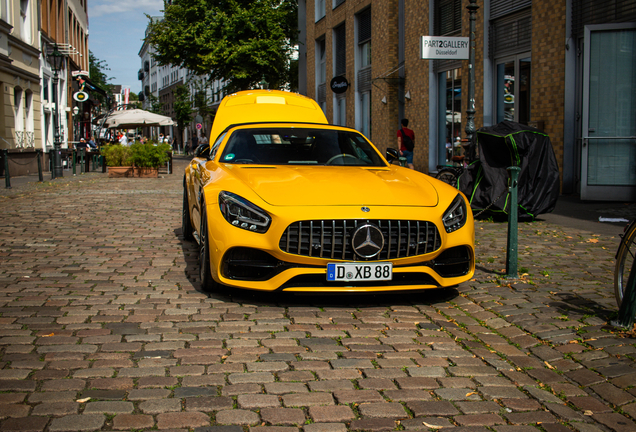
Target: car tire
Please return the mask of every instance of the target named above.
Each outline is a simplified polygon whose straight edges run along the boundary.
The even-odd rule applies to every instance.
[[[192,241],[194,238],[193,233],[193,229],[190,217],[189,205],[188,200],[187,193],[187,189],[184,181],[183,201],[182,218],[182,233],[184,240],[188,241]]]
[[[201,290],[208,293],[213,292],[218,290],[220,286],[212,277],[210,264],[209,243],[209,235],[207,227],[207,214],[205,206],[205,203],[202,203],[201,224],[199,234],[199,271]]]
[[[450,168],[443,168],[436,174],[435,178],[444,182],[454,187],[458,188],[458,181],[457,174],[455,170]]]

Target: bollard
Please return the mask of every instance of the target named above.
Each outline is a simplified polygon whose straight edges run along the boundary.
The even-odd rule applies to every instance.
[[[8,160],[8,149],[4,149],[3,151],[4,155],[3,160],[4,158],[4,162],[5,182],[5,188],[8,189],[12,189],[11,185],[10,178]]]
[[[52,155],[53,150],[50,150],[49,153],[49,166],[51,174],[51,178],[52,180],[55,179],[55,175],[54,164]]]
[[[82,147],[80,150],[80,173],[84,173],[85,171],[85,159],[84,150]]]
[[[507,250],[506,271],[507,278],[512,279],[518,279],[518,207],[517,190],[520,167],[513,166],[507,168],[510,175],[510,184],[509,188],[510,196],[510,208],[508,224]]]
[[[617,327],[621,327],[627,330],[632,330],[636,314],[636,260],[634,260],[632,266],[625,290],[618,314],[618,319],[610,322],[613,325]]]
[[[37,156],[38,170],[39,181],[40,183],[43,182],[42,162],[41,160],[42,156],[42,150],[40,149],[39,148],[36,152]]]
[[[76,176],[76,162],[77,154],[75,149],[73,149],[72,154],[72,162],[73,176]]]

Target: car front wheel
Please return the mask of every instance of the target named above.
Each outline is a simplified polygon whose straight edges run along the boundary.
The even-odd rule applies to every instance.
[[[212,292],[218,290],[219,284],[212,278],[210,264],[209,244],[207,224],[207,215],[205,203],[202,204],[202,212],[201,225],[199,233],[200,246],[199,253],[199,272],[201,287],[202,292]]]

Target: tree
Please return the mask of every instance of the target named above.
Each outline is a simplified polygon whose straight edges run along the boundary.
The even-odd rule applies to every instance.
[[[170,3],[166,2],[163,20],[150,21],[146,42],[156,48],[155,59],[162,65],[172,64],[184,67],[200,75],[209,74],[212,79],[226,80],[226,91],[231,92],[255,87],[265,78],[271,88],[282,88],[294,81],[290,73],[291,58],[298,38],[297,21],[297,0],[174,0]]]
[[[158,98],[151,93],[147,97],[150,103],[150,106],[149,111],[156,114],[165,115],[163,109],[164,105],[165,104],[158,99],[160,98]]]
[[[105,61],[97,59],[93,53],[89,50],[89,65],[90,81],[106,93],[111,100],[114,100],[111,85],[109,82],[115,78],[113,77],[108,77],[105,71],[110,71],[110,69]],[[90,95],[96,100],[99,101],[100,105],[105,104],[106,100],[106,97],[96,91]]]
[[[179,85],[174,92],[174,101],[173,106],[177,123],[178,130],[182,133],[192,120],[192,105],[189,87],[185,85]]]

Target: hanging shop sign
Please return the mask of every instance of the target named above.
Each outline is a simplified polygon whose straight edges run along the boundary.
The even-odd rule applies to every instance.
[[[454,37],[432,36],[421,36],[421,59],[441,59],[464,60],[469,59],[469,37]]]
[[[83,102],[89,99],[89,94],[83,91],[78,91],[73,94],[73,99],[77,101],[78,102]]]
[[[347,80],[344,76],[336,76],[330,81],[330,86],[333,92],[338,94],[346,92],[349,86],[349,84]]]

